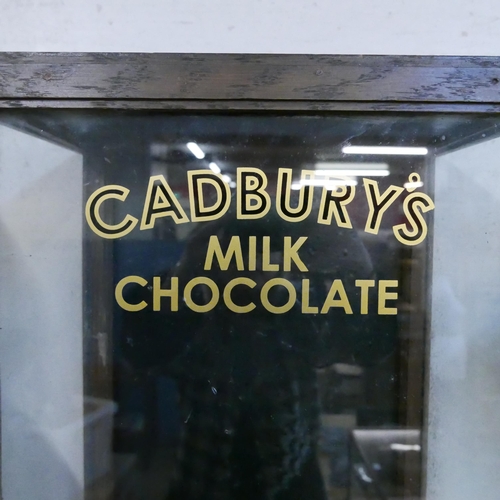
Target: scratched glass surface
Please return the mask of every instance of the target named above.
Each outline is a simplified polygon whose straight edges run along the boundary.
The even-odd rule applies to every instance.
[[[210,114],[20,110],[0,112],[0,172],[1,484],[3,499],[230,500],[450,499],[497,498],[500,433],[495,424],[500,407],[497,363],[500,235],[496,216],[500,202],[496,165],[500,150],[496,117],[467,115],[355,114]]]

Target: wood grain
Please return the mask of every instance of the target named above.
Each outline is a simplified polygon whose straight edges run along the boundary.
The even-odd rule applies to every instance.
[[[500,58],[490,57],[380,56],[266,55],[232,54],[125,54],[38,53],[2,53],[0,57],[0,100],[32,99],[118,99],[167,100],[171,99],[224,100],[287,100],[339,102],[348,101],[459,103],[500,103]]]
[[[179,112],[186,111],[203,113],[218,112],[243,112],[276,111],[296,114],[300,112],[309,113],[330,111],[343,112],[374,112],[421,113],[431,112],[446,113],[471,113],[492,114],[500,112],[500,103],[459,103],[445,102],[441,103],[390,101],[382,102],[364,101],[321,101],[247,100],[191,100],[187,99],[179,100],[173,99],[169,100],[109,99],[27,99],[0,99],[0,108],[16,109],[20,108],[35,109],[99,109],[159,111]]]

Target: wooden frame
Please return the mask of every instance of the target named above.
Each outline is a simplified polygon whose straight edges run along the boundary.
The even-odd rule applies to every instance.
[[[475,111],[495,112],[500,110],[500,61],[493,57],[370,56],[194,54],[126,54],[2,53],[0,57],[0,107],[45,107],[175,109],[261,109],[302,110],[334,109],[339,110],[397,110],[462,111],[471,110],[470,104],[475,104]]]

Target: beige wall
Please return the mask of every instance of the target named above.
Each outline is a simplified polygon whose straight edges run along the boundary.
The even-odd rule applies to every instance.
[[[496,0],[380,0],[376,1],[358,0],[142,0],[0,0],[0,50],[19,51],[103,51],[299,53],[324,54],[379,54],[500,55],[500,9]]]

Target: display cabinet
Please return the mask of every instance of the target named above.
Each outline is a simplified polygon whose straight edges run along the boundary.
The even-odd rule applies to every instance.
[[[500,435],[495,424],[500,407],[499,373],[500,187],[496,179],[500,150],[500,64],[498,58],[436,57],[172,54],[48,54],[0,53],[0,300],[1,484],[3,499],[97,500],[176,499],[438,499],[497,498]]]

